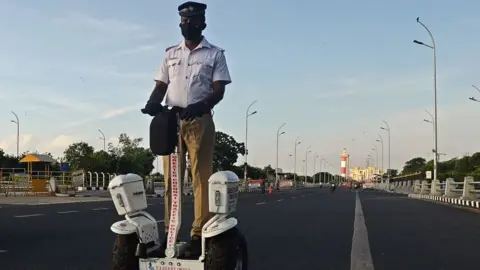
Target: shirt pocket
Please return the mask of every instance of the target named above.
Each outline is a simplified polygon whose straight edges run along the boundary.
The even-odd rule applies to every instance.
[[[198,61],[192,64],[193,74],[196,77],[200,77],[201,80],[212,80],[213,76],[213,71],[214,61],[209,59],[206,59],[202,61]]]
[[[180,72],[180,59],[170,59],[166,61],[168,62],[167,63],[169,78],[174,78],[178,76]]]

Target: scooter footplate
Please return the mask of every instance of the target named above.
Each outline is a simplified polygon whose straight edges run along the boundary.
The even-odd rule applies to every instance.
[[[171,258],[149,258],[145,259],[139,259],[139,270],[204,270],[204,263],[198,260],[187,260]]]

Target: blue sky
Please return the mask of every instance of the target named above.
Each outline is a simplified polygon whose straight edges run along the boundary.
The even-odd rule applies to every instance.
[[[217,128],[232,135],[239,141],[244,141],[245,110],[253,100],[259,100],[253,107],[259,112],[249,120],[249,162],[259,166],[275,163],[275,141],[277,128],[284,122],[286,135],[281,136],[279,166],[291,171],[293,162],[288,155],[293,152],[295,138],[300,135],[302,143],[298,148],[298,164],[304,159],[306,146],[312,145],[313,150],[339,168],[339,155],[345,146],[350,152],[352,165],[364,165],[365,157],[370,153],[378,132],[385,138],[385,161],[387,156],[387,134],[379,129],[384,118],[391,127],[392,168],[400,168],[407,159],[416,156],[427,156],[432,146],[431,126],[422,120],[427,116],[423,109],[433,110],[432,55],[430,49],[411,43],[414,38],[430,43],[428,34],[415,20],[419,16],[435,35],[437,46],[439,117],[439,151],[447,154],[447,158],[477,151],[480,128],[474,124],[480,107],[466,98],[480,94],[470,85],[480,83],[478,64],[480,59],[480,22],[478,1],[362,1],[313,1],[301,0],[223,1],[208,1],[206,38],[212,43],[225,49],[233,83],[228,87],[225,99],[214,111]],[[152,77],[162,58],[165,48],[181,41],[177,8],[182,1],[143,0],[140,4],[125,0],[68,1],[0,0],[0,93],[1,111],[0,146],[13,154],[15,150],[15,126],[10,122],[12,109],[19,115],[21,123],[21,151],[30,150],[49,151],[59,155],[65,146],[74,141],[84,140],[98,148],[103,147],[97,129],[102,129],[111,142],[121,132],[146,138],[149,119],[138,112],[148,97],[153,85]],[[311,154],[308,171],[313,172]]]

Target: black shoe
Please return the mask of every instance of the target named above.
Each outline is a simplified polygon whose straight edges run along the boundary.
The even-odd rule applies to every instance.
[[[201,254],[201,237],[199,236],[193,235],[195,236],[192,236],[190,241],[185,251],[185,256],[184,254],[185,259],[197,259]]]

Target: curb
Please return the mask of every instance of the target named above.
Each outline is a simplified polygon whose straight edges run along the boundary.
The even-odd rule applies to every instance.
[[[467,207],[469,208],[480,209],[480,201],[476,200],[478,201],[467,200],[456,198],[450,198],[442,196],[427,195],[419,194],[408,194],[409,199],[410,198],[424,200],[436,201],[454,205]]]

